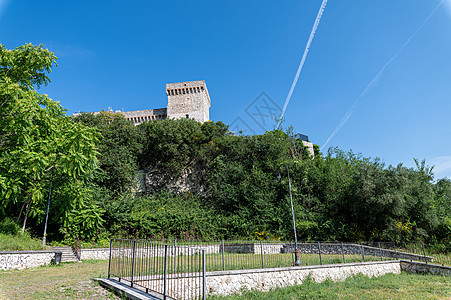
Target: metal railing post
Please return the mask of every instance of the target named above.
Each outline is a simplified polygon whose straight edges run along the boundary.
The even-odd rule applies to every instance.
[[[134,239],[133,243],[132,262],[131,280],[131,287],[133,287],[134,274],[135,264],[135,254],[136,242]]]
[[[422,247],[424,259],[426,264],[428,264],[425,253],[424,244],[423,242]]]
[[[321,244],[318,240],[318,250],[320,262],[320,265],[322,265],[322,261],[321,250]]]
[[[382,260],[382,253],[381,244],[382,243],[378,242],[379,251],[380,255],[380,259],[382,262],[383,258]]]
[[[174,242],[174,273],[177,273],[177,239],[175,239]]]
[[[203,269],[203,298],[201,299],[205,300],[207,295],[206,294],[206,251],[204,250],[202,250]]]
[[[262,268],[264,268],[264,259],[263,250],[262,241],[260,241],[261,255],[261,260]]]
[[[362,257],[362,261],[365,262],[365,256],[363,243],[361,241],[361,245]]]
[[[112,257],[112,245],[113,239],[111,239],[110,242],[110,250],[109,257],[108,272],[108,278],[110,278],[111,263]]]
[[[346,263],[344,249],[343,242],[341,242],[341,246],[342,252],[343,262]]]
[[[166,299],[167,295],[167,261],[168,247],[169,246],[165,245],[164,256],[164,273],[163,282],[164,280],[163,287],[163,299]]]
[[[222,240],[222,257],[223,271],[225,271],[225,263],[224,248],[224,240]]]

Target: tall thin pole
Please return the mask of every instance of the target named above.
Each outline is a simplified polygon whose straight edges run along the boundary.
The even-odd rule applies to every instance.
[[[42,245],[45,246],[46,242],[46,235],[48,219],[49,212],[49,208],[51,196],[52,185],[53,177],[53,171],[52,173],[52,178],[51,178],[49,191],[47,207],[45,223],[44,230],[43,239],[42,241]]]
[[[289,183],[289,189],[290,199],[292,218],[294,235],[295,239],[295,265],[298,266],[302,264],[299,258],[299,251],[297,239],[296,225],[295,222],[294,210],[292,196],[291,187],[291,183],[290,178],[288,165],[284,164],[282,164],[286,166],[287,170],[288,179]]]

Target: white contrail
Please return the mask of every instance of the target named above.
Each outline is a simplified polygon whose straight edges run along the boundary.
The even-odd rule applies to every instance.
[[[415,31],[406,41],[392,57],[386,62],[382,68],[374,77],[369,83],[357,99],[352,105],[335,129],[326,141],[321,147],[320,150],[323,150],[334,136],[338,133],[340,129],[344,126],[351,116],[356,106],[361,99],[370,89],[370,88],[374,86],[377,81],[381,78],[382,74],[387,67],[387,66],[391,64],[416,35],[424,26],[427,22],[433,15],[445,0],[441,0],[440,2],[428,16]]]
[[[319,11],[315,20],[315,22],[311,32],[306,46],[299,66],[291,87],[284,104],[276,129],[278,129],[282,120],[287,107],[290,100],[295,87],[306,59],[310,47],[315,34],[320,22],[321,18],[326,6],[327,2],[327,0],[323,0]]]

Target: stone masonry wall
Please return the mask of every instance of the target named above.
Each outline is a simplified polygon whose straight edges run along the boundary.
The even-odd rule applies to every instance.
[[[207,272],[206,277],[206,287],[207,295],[225,295],[240,294],[245,290],[257,290],[265,292],[280,287],[285,287],[300,284],[309,276],[316,282],[322,282],[327,279],[331,279],[335,282],[344,281],[347,277],[362,274],[369,277],[376,277],[391,273],[394,274],[401,274],[401,267],[399,261],[386,261],[382,262],[352,263],[335,265],[309,266],[283,268],[265,269],[223,271]],[[176,298],[186,298],[187,295],[201,295],[202,291],[202,280],[187,277],[189,278],[182,278],[168,279],[168,296]],[[152,289],[162,292],[163,288],[163,280],[152,280]]]
[[[89,259],[98,260],[104,260],[109,259],[109,255],[110,249],[108,248],[98,248],[96,249],[81,249],[81,260],[91,260]]]
[[[6,270],[19,269],[19,270],[41,266],[49,265],[55,257],[55,251],[0,251],[0,270]]]
[[[404,272],[405,271],[412,273],[429,274],[440,275],[451,276],[451,267],[436,265],[432,265],[420,262],[418,262],[400,261],[401,268]]]
[[[200,254],[204,249],[206,252],[206,254],[219,253],[220,244],[216,244],[214,245],[185,246],[178,246],[176,253],[173,247],[168,247],[168,256],[181,255],[186,255],[190,254],[199,253]],[[109,248],[97,248],[93,249],[81,249],[81,260],[92,259],[109,259]],[[155,247],[151,247],[151,251],[142,250],[142,248],[135,248],[136,253],[141,257],[151,257],[155,256],[160,257],[164,256],[164,246],[159,246]],[[120,256],[127,256],[131,257],[132,252],[133,248],[113,248],[113,254],[115,257]]]
[[[256,289],[262,291],[268,291],[277,287],[283,287],[300,284],[310,275],[313,281],[320,282],[330,279],[336,282],[345,280],[347,277],[360,274],[370,277],[376,276],[376,277],[390,273],[397,274],[401,274],[401,269],[399,261],[390,261],[388,262],[373,262],[353,264],[330,265],[311,267],[297,267],[257,270],[245,270],[216,272],[212,272],[207,275],[207,293],[211,295],[228,295],[242,292],[243,290],[249,290]]]
[[[207,88],[204,80],[196,81],[173,83],[166,84],[166,92],[168,96],[167,117],[172,119],[187,118],[191,118],[203,123],[209,120],[209,109],[211,105],[211,102]]]
[[[206,195],[204,182],[205,180],[201,167],[196,165],[191,168],[186,168],[179,174],[173,174],[173,172],[169,170],[158,168],[148,168],[144,171],[145,175],[144,176],[145,190],[148,195],[152,195],[157,192],[163,190],[168,190],[174,193],[179,193],[188,192],[204,196]]]

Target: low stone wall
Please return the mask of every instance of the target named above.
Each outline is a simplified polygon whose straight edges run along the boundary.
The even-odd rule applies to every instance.
[[[398,274],[402,273],[399,261],[387,261],[385,262],[352,263],[335,265],[327,265],[311,267],[296,267],[269,269],[228,271],[214,272],[207,273],[207,293],[210,295],[228,295],[242,292],[244,290],[250,290],[255,289],[261,291],[268,291],[277,287],[284,287],[302,283],[309,275],[316,282],[321,282],[330,279],[336,282],[345,280],[347,277],[359,274],[365,275],[369,277],[385,275],[389,273]]]
[[[177,246],[177,255],[186,255],[196,253],[201,253],[204,249],[206,252],[206,254],[219,253],[221,247],[218,243],[214,245],[205,245],[183,246]],[[95,248],[91,249],[81,249],[81,260],[92,259],[109,259],[109,248]],[[138,247],[135,249],[140,257],[151,257],[155,256],[159,257],[164,256],[164,246],[158,246],[150,248],[143,251],[142,248]],[[130,258],[132,254],[133,248],[113,248],[113,252],[114,256],[130,256]],[[175,256],[174,247],[168,247],[168,256]]]
[[[95,248],[91,249],[81,249],[80,259],[83,260],[87,260],[91,259],[98,260],[102,260],[109,259],[109,255],[110,249],[108,248]]]
[[[230,243],[224,244],[224,253],[236,253],[257,254],[261,254],[263,251],[263,254],[274,254],[281,253],[283,248],[285,244],[281,243],[274,244],[274,243],[268,244],[270,243],[248,243],[242,242],[244,243]],[[218,251],[213,253],[218,253],[222,252],[223,245],[219,245]]]
[[[369,277],[380,276],[390,273],[397,274],[401,273],[400,261],[385,261],[381,262],[351,263],[332,265],[291,267],[285,268],[245,270],[222,271],[206,272],[206,287],[207,295],[224,295],[239,294],[246,290],[257,290],[265,292],[280,287],[285,287],[293,285],[300,284],[309,276],[316,282],[322,282],[329,278],[335,282],[346,280],[347,277],[362,274]],[[186,295],[201,295],[202,291],[202,280],[197,277],[179,278],[172,279],[168,277],[168,296],[176,298],[185,298]],[[151,280],[152,289],[158,291],[163,291],[163,280]]]
[[[402,261],[400,262],[401,268],[402,270],[408,272],[412,273],[429,274],[440,275],[451,276],[451,267],[423,263],[421,262]]]
[[[61,258],[61,252],[49,251],[44,250],[40,251],[0,251],[0,270],[23,269],[32,268],[40,266],[44,266],[50,264],[54,261],[59,262]]]

